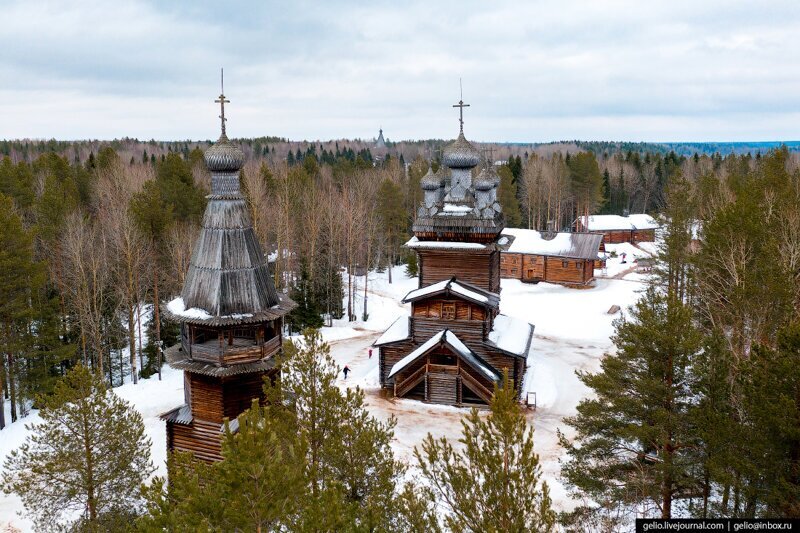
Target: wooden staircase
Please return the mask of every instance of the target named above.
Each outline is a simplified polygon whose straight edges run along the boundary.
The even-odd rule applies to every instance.
[[[421,366],[421,367],[406,378],[400,381],[395,380],[394,389],[394,397],[400,397],[406,394],[416,386],[425,378],[427,369],[425,365]]]
[[[469,372],[467,372],[462,368],[460,375],[462,384],[467,386],[471,390],[479,397],[488,404],[493,396],[493,391],[491,391],[474,378]]]

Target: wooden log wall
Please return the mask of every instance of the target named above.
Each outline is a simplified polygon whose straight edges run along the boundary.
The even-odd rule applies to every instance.
[[[250,408],[253,399],[258,398],[261,402],[264,399],[263,388],[265,374],[261,372],[245,374],[228,377],[223,383],[223,402],[224,416],[232,420],[236,418],[245,410]]]
[[[501,277],[509,279],[521,279],[522,275],[522,254],[503,252],[501,252],[501,261],[500,265],[501,271]]]
[[[525,371],[526,359],[512,356],[489,346],[478,340],[472,341],[462,340],[482,359],[502,374],[507,368],[510,377],[516,389],[520,390]],[[379,374],[381,385],[386,388],[391,389],[393,385],[388,378],[391,367],[424,342],[428,337],[417,342],[406,341],[388,346],[380,346],[380,364]],[[414,364],[411,371],[418,369],[418,364]],[[471,370],[472,375],[475,376],[476,372]],[[491,388],[487,380],[485,384]],[[462,366],[469,366],[462,363]]]
[[[634,243],[641,242],[655,242],[655,229],[650,229],[648,230],[634,230],[632,237]]]
[[[412,303],[412,316],[422,318],[443,318],[449,316],[453,313],[451,320],[459,320],[474,321],[479,323],[487,317],[484,308],[479,305],[459,299],[436,298],[433,298]]]
[[[516,254],[502,253],[501,263],[505,261],[506,266],[503,271],[503,276],[524,281],[543,281],[564,284],[586,284],[594,279],[594,262],[553,256],[546,256],[527,254]],[[566,261],[567,267],[563,266]]]
[[[544,279],[546,281],[555,283],[582,284],[586,282],[585,277],[585,265],[586,261],[583,260],[569,259],[557,257],[546,257],[546,275]]]
[[[190,375],[191,399],[191,405],[192,413],[195,418],[217,423],[222,423],[224,415],[223,406],[223,394],[221,381],[217,378],[194,373],[186,373]]]
[[[490,291],[499,293],[500,285],[500,252],[496,250],[461,250],[457,251],[443,250],[419,250],[420,288],[454,277]]]
[[[172,422],[167,422],[168,449],[172,451],[191,452],[195,458],[208,462],[221,461],[221,432],[222,424],[215,423],[202,420],[194,419],[190,425],[179,424]]]
[[[431,403],[450,405],[455,405],[457,402],[457,375],[453,373],[441,372],[429,372],[427,376],[428,383],[427,396],[427,400]]]

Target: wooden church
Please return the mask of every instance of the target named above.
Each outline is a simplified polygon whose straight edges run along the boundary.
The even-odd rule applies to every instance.
[[[269,274],[265,256],[255,235],[244,197],[241,193],[239,173],[244,161],[243,151],[228,140],[225,130],[224,105],[227,101],[222,93],[217,101],[221,107],[222,132],[219,140],[205,152],[205,162],[211,174],[211,192],[180,297],[168,303],[164,312],[166,318],[180,323],[180,343],[164,351],[168,362],[174,368],[184,370],[184,404],[162,415],[167,427],[167,447],[169,451],[191,452],[196,459],[211,462],[221,459],[221,441],[224,420],[228,419],[235,431],[237,417],[251,405],[252,398],[263,398],[263,380],[278,375],[274,356],[281,350],[283,318],[295,305],[291,300],[277,293]]]
[[[496,195],[500,180],[489,162],[477,173],[481,155],[465,137],[463,131],[463,108],[468,105],[460,101],[460,132],[458,138],[444,149],[442,160],[443,166],[436,174],[430,171],[420,181],[425,194],[413,230],[414,236],[406,245],[417,253],[419,268],[419,288],[407,294],[402,303],[411,303],[411,314],[398,319],[375,343],[379,350],[379,375],[381,385],[397,397],[408,397],[434,403],[457,405],[489,403],[496,383],[502,386],[503,374],[506,370],[516,389],[520,390],[525,373],[527,356],[533,334],[533,326],[526,322],[500,314],[500,249],[498,242],[503,226],[503,216]]]

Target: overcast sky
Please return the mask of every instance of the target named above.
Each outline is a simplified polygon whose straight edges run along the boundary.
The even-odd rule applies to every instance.
[[[225,67],[228,131],[231,136],[279,135],[293,139],[373,138],[381,126],[388,139],[453,138],[458,132],[457,111],[450,106],[459,99],[459,78],[463,78],[466,137],[478,141],[536,142],[568,139],[673,141],[800,140],[800,5],[797,0],[749,2],[694,0],[506,2],[427,1],[223,2],[74,1],[0,0],[0,138],[107,139],[128,136],[144,139],[206,139],[218,136],[219,67]]]

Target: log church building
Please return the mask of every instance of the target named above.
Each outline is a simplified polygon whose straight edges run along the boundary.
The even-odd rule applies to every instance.
[[[381,385],[395,396],[412,398],[434,403],[457,405],[489,403],[496,384],[502,386],[503,375],[506,370],[514,387],[520,391],[526,368],[526,362],[534,327],[526,322],[500,314],[500,247],[498,243],[504,223],[500,205],[497,200],[497,190],[500,181],[490,162],[485,163],[473,180],[473,172],[481,162],[480,154],[463,134],[463,108],[469,106],[461,101],[453,107],[460,108],[460,132],[456,140],[444,149],[441,167],[437,173],[430,171],[420,181],[425,195],[413,228],[414,237],[405,244],[417,254],[419,269],[419,286],[404,297],[403,302],[411,305],[411,314],[398,319],[375,343],[379,350],[379,376]]]
[[[221,137],[205,154],[205,162],[211,175],[211,192],[180,297],[169,302],[164,310],[165,318],[180,323],[180,343],[164,351],[168,362],[174,368],[184,370],[184,403],[161,416],[166,422],[168,451],[191,452],[196,459],[211,462],[221,460],[221,441],[224,419],[232,420],[231,426],[235,431],[237,417],[251,405],[252,398],[263,398],[263,379],[277,376],[275,357],[281,349],[283,318],[296,304],[276,291],[269,273],[266,258],[255,235],[246,203],[240,189],[240,170],[244,162],[244,152],[228,140],[225,129],[224,104],[228,102],[222,93],[217,101],[221,107]]]

